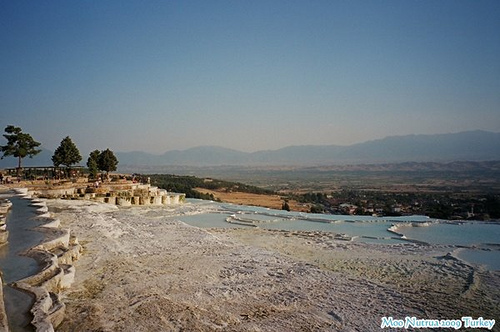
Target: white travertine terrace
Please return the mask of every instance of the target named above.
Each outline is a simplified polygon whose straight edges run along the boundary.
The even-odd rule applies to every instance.
[[[61,323],[64,318],[65,306],[60,297],[60,292],[65,289],[69,288],[73,282],[75,277],[75,269],[72,263],[79,258],[82,249],[76,237],[71,236],[70,229],[59,229],[60,221],[51,217],[45,202],[40,200],[33,200],[32,205],[37,206],[38,217],[43,219],[47,222],[38,228],[46,234],[46,241],[30,249],[26,254],[38,261],[41,267],[40,272],[36,274],[12,283],[12,286],[30,293],[34,295],[35,301],[31,311],[33,318],[32,323],[38,332],[50,332]],[[32,195],[25,188],[16,190],[19,194],[25,196],[25,198],[30,199]]]

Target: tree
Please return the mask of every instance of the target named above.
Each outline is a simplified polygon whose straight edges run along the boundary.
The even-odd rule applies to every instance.
[[[52,158],[53,163],[55,167],[62,165],[66,166],[68,175],[69,171],[71,165],[79,163],[82,159],[82,158],[78,149],[69,136],[67,136],[61,141],[60,146],[56,149]]]
[[[2,135],[7,139],[7,145],[1,146],[0,145],[0,149],[3,153],[2,159],[6,156],[12,156],[18,158],[18,168],[17,170],[18,176],[20,175],[22,159],[28,156],[31,158],[41,152],[41,150],[36,148],[42,144],[34,140],[30,134],[23,133],[21,128],[10,125],[5,128],[6,134]]]
[[[316,214],[320,213],[324,213],[324,208],[323,206],[318,204],[319,205],[315,205],[311,206],[310,211],[310,213],[316,213]]]
[[[495,218],[496,219],[500,218],[500,198],[499,196],[495,196],[492,194],[488,194],[486,197],[484,204],[487,212],[490,216],[491,218]]]
[[[110,171],[116,171],[117,167],[118,161],[113,152],[108,148],[100,153],[98,160],[98,168],[101,170],[106,172],[106,176],[108,176]]]
[[[88,167],[91,178],[96,179],[97,177],[98,169],[99,171],[98,163],[101,152],[99,150],[95,150],[91,152],[87,161],[87,167]]]

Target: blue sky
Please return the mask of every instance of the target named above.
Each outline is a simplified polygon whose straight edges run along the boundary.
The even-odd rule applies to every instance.
[[[70,135],[83,152],[108,147],[116,151],[142,150],[155,153],[204,145],[217,145],[247,151],[278,148],[290,145],[323,144],[346,145],[392,135],[444,133],[479,129],[500,132],[500,1],[472,0],[390,1],[122,1],[0,1],[0,125],[15,124],[53,150],[65,136]]]

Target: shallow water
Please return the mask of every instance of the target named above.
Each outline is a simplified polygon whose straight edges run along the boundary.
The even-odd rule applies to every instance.
[[[496,270],[500,270],[500,225],[496,223],[478,222],[448,223],[433,223],[426,227],[401,227],[397,230],[406,236],[406,237],[434,244],[447,244],[471,247],[470,248],[459,251],[458,257],[472,264],[483,265],[489,269]]]
[[[346,234],[352,236],[364,236],[362,235],[377,237],[389,237],[393,235],[386,230],[393,224],[384,221],[378,222],[350,222],[342,221],[331,223],[298,219],[295,220],[286,220],[273,223],[259,225],[259,227],[270,229],[300,230],[305,231],[311,230],[331,232],[341,234]]]
[[[29,312],[34,302],[34,298],[30,295],[26,293],[8,286],[4,286],[4,299],[8,317],[9,327],[11,332],[20,332],[35,331],[34,327],[31,323],[32,317]]]
[[[266,229],[270,229],[296,231],[319,231],[330,232],[338,234],[346,234],[355,238],[356,241],[385,243],[399,243],[405,240],[398,240],[396,235],[387,230],[394,222],[425,221],[429,219],[424,216],[411,216],[407,218],[393,218],[389,221],[383,218],[378,218],[367,216],[356,216],[313,214],[297,212],[290,212],[259,207],[212,203],[213,208],[225,212],[221,213],[206,213],[194,215],[177,217],[178,219],[187,223],[193,226],[205,228],[233,228],[250,227],[224,221],[233,214],[237,218],[253,222],[253,225]],[[191,204],[198,204],[197,200],[191,200]],[[208,206],[204,202],[202,206]]]
[[[425,227],[400,227],[399,231],[409,238],[427,242],[427,243],[438,244],[450,244],[467,246],[484,244],[489,243],[496,243],[500,244],[500,225],[495,223],[479,222],[467,222],[463,223],[433,223]]]
[[[405,242],[406,240],[387,230],[393,225],[399,225],[398,232],[404,234],[407,239],[420,241],[433,244],[468,246],[484,246],[484,244],[500,244],[500,225],[495,223],[475,222],[450,223],[438,222],[425,216],[380,217],[362,216],[313,214],[296,212],[290,212],[259,207],[215,203],[211,206],[215,209],[225,213],[205,213],[188,216],[180,216],[178,219],[196,227],[209,228],[233,228],[250,227],[226,222],[226,218],[232,215],[246,221],[250,221],[259,228],[295,231],[321,231],[347,235],[354,237],[354,241],[388,244]],[[475,264],[482,264],[492,269],[500,269],[500,247],[493,247],[490,251],[471,248],[461,252],[463,259]],[[426,222],[430,226],[413,227],[412,223],[420,224]],[[201,204],[195,200],[191,200],[191,204]],[[202,206],[208,207],[205,201]]]
[[[36,216],[36,207],[30,206],[31,201],[16,196],[9,198],[13,205],[7,216],[7,229],[9,232],[8,245],[0,248],[0,268],[3,272],[4,282],[9,283],[24,278],[37,272],[38,270],[38,265],[36,261],[29,257],[18,255],[22,252],[40,243],[44,237],[43,234],[31,229],[42,224],[42,220],[34,220],[33,217]]]
[[[31,201],[17,196],[8,197],[13,205],[7,216],[7,230],[9,231],[8,244],[0,248],[0,269],[3,274],[3,279],[4,283],[10,283],[29,276],[38,272],[39,267],[36,261],[32,258],[19,255],[24,251],[40,243],[44,237],[42,233],[33,230],[31,229],[42,224],[42,221],[33,219],[36,214],[36,207],[30,206]],[[9,324],[11,331],[34,331],[29,323],[31,319],[29,312],[33,301],[33,297],[27,293],[16,290],[8,286],[4,286],[4,295],[5,303]]]
[[[242,228],[248,226],[244,226],[236,224],[230,224],[224,220],[230,216],[229,214],[215,213],[202,213],[204,214],[189,215],[177,217],[176,219],[180,220],[192,226],[203,228]]]
[[[500,250],[494,250],[468,249],[463,249],[457,254],[458,258],[473,264],[482,265],[491,270],[496,270],[500,271]]]

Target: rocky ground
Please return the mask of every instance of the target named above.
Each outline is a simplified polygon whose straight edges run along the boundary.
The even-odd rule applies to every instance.
[[[500,318],[500,273],[475,269],[445,254],[453,247],[423,246],[414,244],[394,245],[374,245],[339,241],[320,233],[270,231],[256,228],[213,230],[195,228],[175,220],[175,215],[197,213],[197,207],[189,203],[179,208],[139,208],[119,209],[115,206],[90,202],[53,200],[47,202],[50,211],[62,221],[62,227],[70,227],[84,247],[83,256],[76,264],[77,273],[75,283],[66,293],[67,315],[59,331],[378,331],[383,317],[389,315],[403,320],[407,315],[422,318],[459,319],[463,316]]]

